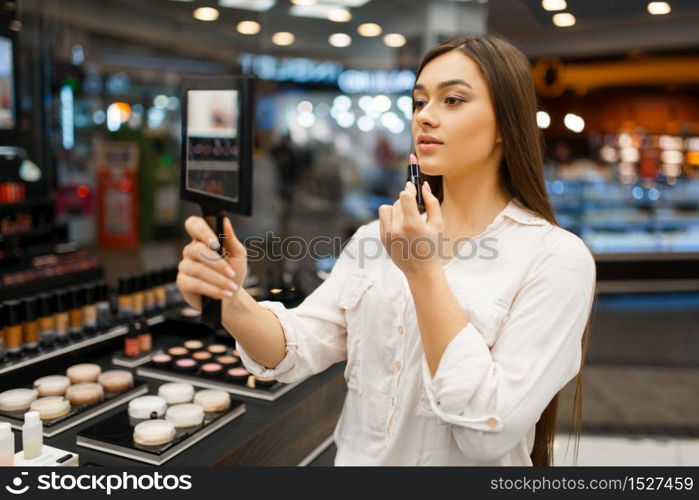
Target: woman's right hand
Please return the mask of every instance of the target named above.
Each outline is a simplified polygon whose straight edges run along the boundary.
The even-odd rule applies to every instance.
[[[214,232],[202,217],[191,216],[185,220],[185,229],[193,241],[183,248],[183,257],[178,266],[178,273],[176,282],[186,302],[195,309],[201,310],[201,296],[205,295],[212,298],[221,299],[232,297],[242,286],[247,273],[247,252],[245,246],[238,240],[228,217],[224,218],[224,226],[225,236],[222,240],[223,248],[223,255],[219,255],[214,249],[218,246],[218,240]]]

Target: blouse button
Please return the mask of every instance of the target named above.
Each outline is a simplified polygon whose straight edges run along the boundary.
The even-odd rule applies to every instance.
[[[497,425],[497,421],[495,418],[491,417],[492,418],[487,419],[486,424],[492,428],[496,427]]]
[[[398,329],[398,331],[399,335],[403,335],[404,334],[404,330],[403,326],[399,326]]]
[[[399,372],[401,370],[401,366],[402,366],[400,362],[401,361],[397,361],[395,367],[396,367],[396,371]]]

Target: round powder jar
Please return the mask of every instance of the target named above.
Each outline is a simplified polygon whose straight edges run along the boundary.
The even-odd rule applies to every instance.
[[[150,395],[133,398],[129,403],[128,408],[129,417],[136,419],[149,419],[155,416],[159,418],[164,417],[167,406],[167,402],[161,397]]]
[[[140,423],[135,426],[133,436],[134,442],[142,446],[158,446],[166,444],[170,442],[174,439],[176,433],[174,424],[168,421],[159,419],[149,420]]]
[[[96,403],[102,400],[104,396],[104,391],[101,384],[89,382],[87,383],[79,383],[69,387],[66,392],[66,396],[72,405],[77,406]]]
[[[11,389],[0,393],[0,410],[5,411],[19,411],[28,409],[33,401],[37,399],[37,391],[33,389],[19,388],[17,389]]]
[[[92,363],[84,363],[82,364],[77,364],[72,366],[67,369],[66,373],[72,384],[76,384],[86,382],[96,382],[101,372],[101,368],[99,365]]]
[[[228,393],[223,391],[206,389],[197,392],[194,397],[194,403],[202,407],[205,412],[218,412],[226,410],[230,407],[230,397]]]
[[[59,375],[53,375],[49,376],[45,376],[35,380],[33,385],[37,392],[39,397],[58,396],[63,396],[71,383],[69,378],[67,376]]]
[[[40,398],[31,403],[30,407],[30,411],[38,411],[40,415],[40,420],[50,420],[58,418],[69,413],[71,409],[70,401],[61,396],[52,396]]]
[[[194,427],[201,424],[204,419],[204,409],[196,404],[186,403],[184,404],[179,404],[169,407],[166,412],[165,419],[173,423],[175,427],[182,428]]]
[[[150,361],[157,366],[161,367],[163,366],[167,366],[171,364],[173,359],[171,355],[160,353],[159,354],[155,354],[151,357]]]
[[[189,350],[198,350],[203,348],[203,342],[199,340],[188,340],[183,343],[183,346]]]
[[[120,392],[132,388],[134,384],[133,376],[131,372],[124,370],[110,370],[104,372],[98,377],[98,381],[103,387],[106,392],[112,392],[110,393]]]
[[[198,366],[196,361],[190,358],[183,358],[176,361],[175,360],[174,369],[185,372],[190,372],[196,370],[197,366]]]
[[[192,401],[194,394],[194,389],[191,384],[171,382],[172,383],[166,383],[160,386],[158,390],[158,395],[166,401],[170,405],[185,403],[188,403]]]

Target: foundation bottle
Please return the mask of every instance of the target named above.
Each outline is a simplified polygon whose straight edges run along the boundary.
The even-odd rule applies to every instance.
[[[5,319],[6,317],[5,332],[6,350],[8,355],[14,357],[22,356],[22,332],[21,303],[17,300],[10,300],[5,302]]]
[[[155,293],[155,300],[157,308],[162,309],[166,307],[165,275],[164,270],[163,269],[154,272],[155,281],[155,285],[154,289]]]
[[[104,280],[97,283],[97,328],[101,330],[107,328],[111,323],[111,312],[109,298],[109,292],[107,284]]]
[[[60,343],[64,343],[68,341],[69,316],[68,309],[68,290],[62,289],[56,291],[54,295],[53,309],[54,313],[53,317],[54,321],[55,340]]]
[[[51,295],[46,293],[38,295],[38,313],[37,311],[39,327],[39,342],[42,347],[49,347],[53,345],[55,340],[54,322]]]
[[[145,317],[142,317],[139,323],[138,334],[139,349],[142,352],[150,351],[152,348],[152,335],[149,326]]]
[[[39,341],[39,328],[37,316],[37,297],[29,297],[22,300],[23,310],[23,338],[24,348],[29,351],[34,351],[38,349]]]
[[[97,316],[96,295],[96,283],[89,283],[82,288],[82,301],[83,305],[82,309],[83,323],[83,327],[85,334],[91,335],[96,333],[97,329]]]
[[[119,279],[117,292],[118,296],[118,317],[121,319],[127,319],[133,317],[133,281],[131,276],[127,276]]]
[[[155,310],[156,306],[154,283],[154,272],[148,272],[144,274],[144,310],[147,314],[151,313]]]
[[[82,337],[83,331],[83,313],[82,309],[83,303],[82,290],[77,287],[71,287],[69,290],[69,334],[71,337],[78,338]]]
[[[142,272],[133,276],[133,312],[135,316],[140,317],[143,315],[144,311],[145,296],[144,289],[144,281]]]
[[[0,362],[4,361],[6,356],[5,335],[5,308],[4,304],[0,304]]]

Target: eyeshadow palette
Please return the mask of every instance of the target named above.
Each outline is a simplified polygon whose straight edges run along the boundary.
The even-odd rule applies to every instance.
[[[196,340],[189,340],[180,345],[163,349],[163,353],[151,356],[150,361],[137,368],[137,375],[168,381],[185,381],[197,386],[224,391],[241,396],[270,401],[274,401],[300,383],[286,384],[272,380],[267,380],[254,377],[243,367],[237,352],[222,344],[209,344]]]
[[[189,410],[196,407],[201,413],[202,409],[195,404],[184,404],[168,405],[168,411],[165,417],[136,421],[130,417],[127,405],[123,405],[122,411],[98,421],[93,425],[79,433],[76,438],[76,445],[155,465],[161,465],[241,415],[245,412],[245,406],[242,402],[231,399],[228,407],[222,411],[212,412],[205,411],[202,423],[185,428],[175,427],[173,423],[182,418],[185,412],[177,412],[177,410]],[[136,436],[143,442],[150,440],[152,444],[138,444]]]
[[[136,379],[132,388],[119,392],[105,392],[102,400],[96,403],[78,405],[71,405],[68,413],[54,419],[42,419],[43,427],[43,435],[48,438],[55,436],[60,433],[110,410],[136,397],[148,392],[147,384],[143,380]],[[28,409],[14,411],[0,410],[0,421],[9,422],[14,429],[20,430],[24,422],[24,414]]]

